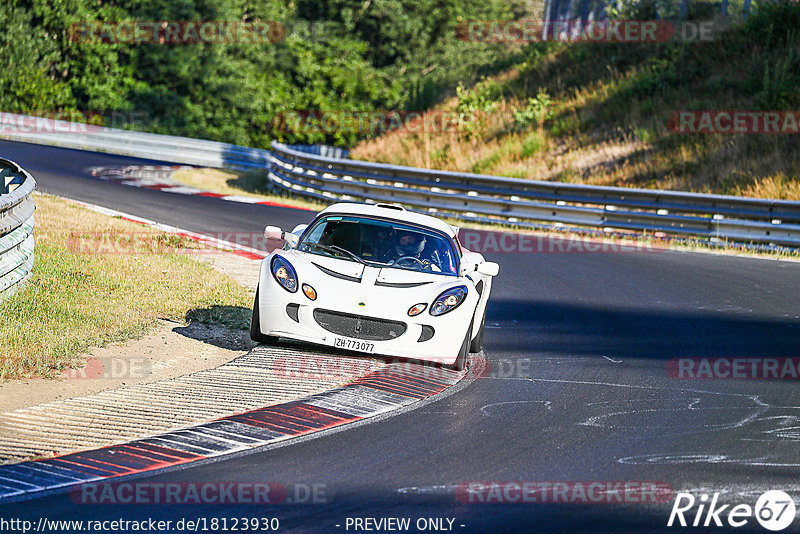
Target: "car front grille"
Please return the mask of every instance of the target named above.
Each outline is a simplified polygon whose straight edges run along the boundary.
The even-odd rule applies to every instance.
[[[376,341],[383,341],[397,338],[405,332],[407,327],[405,323],[344,313],[316,308],[313,313],[316,322],[324,329],[335,334],[352,338]]]

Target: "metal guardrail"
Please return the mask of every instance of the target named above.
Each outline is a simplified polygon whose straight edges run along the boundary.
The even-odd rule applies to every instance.
[[[340,159],[347,158],[349,154],[349,150],[343,148],[324,145],[291,145],[291,148],[298,151],[320,156]]]
[[[543,222],[553,226],[569,225],[607,230],[643,231],[701,237],[715,241],[754,242],[795,247],[800,246],[800,202],[657,190],[582,185],[422,169],[318,156],[294,150],[288,146],[272,142],[273,156],[268,177],[286,191],[327,201],[340,199],[373,202],[399,202],[421,211],[446,214],[462,220],[511,224],[522,226],[540,226]]]
[[[23,168],[11,161],[0,158],[0,173],[3,188],[0,195],[0,299],[10,296],[30,277],[34,262],[34,238],[33,234],[35,205],[31,195],[36,185],[34,180]]]
[[[325,201],[352,200],[371,202],[400,202],[417,211],[446,214],[454,218],[468,221],[512,224],[525,227],[572,227],[671,234],[712,240],[800,247],[800,202],[656,190],[582,185],[413,168],[343,159],[344,151],[303,148],[297,150],[273,141],[271,151],[202,140],[91,126],[47,119],[38,124],[35,117],[0,113],[0,138],[72,148],[115,153],[170,162],[222,168],[265,169],[272,183],[294,194]]]
[[[212,141],[132,131],[9,113],[0,113],[0,138],[11,140],[75,149],[118,154],[155,160],[218,168],[226,167],[241,169],[264,168],[270,161],[270,151]]]

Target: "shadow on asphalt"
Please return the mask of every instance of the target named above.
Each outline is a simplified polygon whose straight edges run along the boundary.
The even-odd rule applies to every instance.
[[[250,340],[248,331],[252,309],[239,306],[227,306],[213,305],[208,307],[192,309],[186,313],[187,325],[173,328],[174,332],[189,338],[201,341],[220,348],[232,350],[249,350],[257,344]]]
[[[519,351],[527,354],[548,353],[583,356],[603,356],[612,358],[665,359],[680,357],[724,357],[733,358],[796,357],[800,352],[800,321],[794,319],[772,320],[761,317],[743,318],[744,311],[739,312],[704,310],[693,313],[670,309],[659,310],[628,307],[610,307],[512,299],[491,299],[487,314],[487,345],[492,352]]]

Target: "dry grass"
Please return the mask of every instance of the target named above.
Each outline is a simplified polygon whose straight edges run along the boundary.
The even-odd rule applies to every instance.
[[[541,47],[526,63],[474,86],[472,94],[485,94],[493,105],[485,127],[475,136],[452,133],[413,133],[398,131],[359,143],[351,152],[352,158],[404,165],[562,182],[681,190],[800,200],[800,145],[795,134],[681,134],[670,131],[666,123],[671,112],[682,110],[744,110],[797,109],[800,105],[790,68],[786,67],[783,80],[774,81],[784,59],[788,66],[800,43],[790,27],[771,31],[756,26],[746,30],[736,26],[719,41],[688,46],[580,44]],[[537,94],[542,88],[552,97],[552,116],[540,128],[515,126],[513,112],[525,107],[526,98]],[[430,112],[454,111],[460,103],[454,96]],[[795,88],[770,91],[770,86]],[[774,37],[785,30],[786,37]],[[773,42],[766,45],[767,34]]]
[[[81,354],[89,348],[141,336],[155,326],[158,318],[183,319],[187,317],[244,328],[249,318],[250,299],[246,291],[235,282],[190,257],[188,249],[198,247],[195,243],[125,221],[100,214],[72,205],[54,197],[36,195],[36,264],[28,286],[0,305],[0,378],[49,377],[57,375],[61,370],[83,365]]]
[[[657,188],[794,200],[800,200],[800,146],[791,135],[697,135],[674,139],[679,135],[667,130],[666,122],[641,121],[621,135],[604,135],[608,124],[587,132],[554,135],[551,130],[540,131],[506,132],[510,114],[502,111],[492,117],[492,125],[481,139],[470,139],[454,134],[396,132],[361,143],[352,150],[351,158],[401,165],[552,181],[628,187]],[[560,104],[563,110],[574,110],[595,101],[604,90],[592,95],[581,94]],[[742,105],[731,101],[720,103],[719,109],[742,109]],[[577,115],[573,122],[591,121]]]

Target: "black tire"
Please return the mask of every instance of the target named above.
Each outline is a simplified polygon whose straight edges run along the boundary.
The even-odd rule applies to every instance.
[[[458,356],[455,362],[449,367],[456,371],[462,371],[466,367],[466,363],[468,359],[470,350],[470,339],[472,328],[472,322],[467,331]]]
[[[259,308],[258,304],[259,300],[259,292],[257,290],[254,302],[250,328],[250,336],[253,341],[263,344],[272,345],[277,344],[278,338],[274,336],[265,335],[261,332],[260,327]]]
[[[479,331],[477,335],[472,341],[469,349],[471,353],[479,353],[482,349],[482,342],[484,334],[485,326],[486,312],[488,307],[488,303],[484,308],[484,312],[483,312]]]

